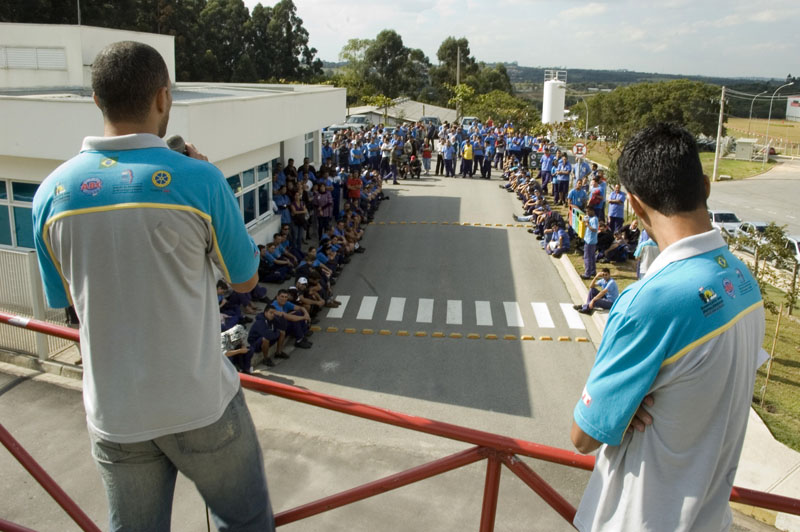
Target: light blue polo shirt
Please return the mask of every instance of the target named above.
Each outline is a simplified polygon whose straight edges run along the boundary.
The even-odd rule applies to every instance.
[[[260,251],[248,234],[231,188],[217,167],[168,149],[163,140],[149,133],[114,137],[87,137],[79,154],[56,169],[40,186],[33,201],[34,238],[46,295],[50,307],[61,308],[74,302],[81,324],[84,400],[89,428],[106,440],[121,443],[136,442],[202,427],[217,421],[239,388],[237,372],[219,353],[220,318],[215,286],[214,264],[231,283],[247,282],[257,272]]]
[[[650,267],[645,278],[624,290],[612,307],[595,361],[574,412],[574,420],[585,433],[604,444],[574,522],[579,530],[654,530],[724,531],[730,522],[729,496],[742,445],[748,417],[758,357],[764,337],[764,310],[758,286],[746,266],[729,251],[718,231],[714,230],[682,239],[663,250]],[[625,433],[644,396],[653,395],[655,405],[647,408],[654,422],[642,432]]]

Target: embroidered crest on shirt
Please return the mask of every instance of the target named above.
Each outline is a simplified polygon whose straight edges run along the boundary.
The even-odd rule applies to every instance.
[[[700,287],[698,291],[698,295],[703,304],[701,309],[705,318],[719,310],[724,306],[724,302],[722,300],[712,288]]]
[[[169,185],[171,181],[171,174],[164,170],[160,170],[153,173],[151,180],[154,185],[159,188],[163,188]]]
[[[118,158],[114,157],[115,158],[105,158],[100,161],[99,166],[100,169],[105,169],[110,168],[116,165],[118,161]]]
[[[94,196],[98,194],[102,188],[103,182],[101,179],[94,177],[90,177],[83,181],[80,187],[81,192],[85,194],[90,196]]]

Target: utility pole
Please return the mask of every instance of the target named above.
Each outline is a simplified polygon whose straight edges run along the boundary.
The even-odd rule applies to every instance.
[[[80,0],[77,0],[77,25],[80,26],[81,24],[81,17]]]
[[[720,151],[724,114],[725,92],[726,88],[724,85],[722,88],[720,100],[720,108],[716,144],[715,157],[713,170],[712,181],[716,182],[718,175],[718,164],[720,156]]]
[[[456,90],[458,90],[458,86],[460,83],[460,45],[457,48],[457,59],[456,82]],[[460,119],[461,115],[461,104],[460,99],[457,102],[457,119]]]

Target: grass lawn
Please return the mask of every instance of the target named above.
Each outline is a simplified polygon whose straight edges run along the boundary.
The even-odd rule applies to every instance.
[[[725,126],[729,131],[729,135],[741,138],[757,138],[764,140],[766,136],[767,120],[763,119],[753,119],[749,126],[749,134],[748,131],[748,119],[731,117],[726,120]],[[783,120],[769,120],[769,135],[775,145],[779,139],[783,139],[791,143],[800,143],[800,122],[795,122]]]
[[[760,162],[735,160],[721,158],[718,167],[718,175],[730,175],[733,180],[739,180],[761,174],[773,168],[777,163],[771,161],[764,165]],[[715,154],[711,152],[701,152],[700,157],[704,172],[709,177],[713,176],[714,156]]]
[[[787,318],[785,311],[781,323],[781,327],[776,346],[769,383],[766,390],[764,408],[760,408],[761,391],[764,385],[767,371],[767,364],[763,365],[757,373],[753,397],[753,406],[777,440],[800,452],[800,318],[800,307],[796,306],[793,312],[794,319]],[[766,310],[766,330],[764,348],[769,354],[771,350],[778,316]],[[783,299],[783,293],[770,286],[766,294],[769,299],[779,304]]]

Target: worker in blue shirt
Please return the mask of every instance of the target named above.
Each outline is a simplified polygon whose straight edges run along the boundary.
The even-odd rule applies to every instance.
[[[566,201],[570,176],[572,170],[572,166],[568,161],[567,153],[563,153],[556,169],[554,184],[554,204],[558,204],[560,203],[566,205]]]
[[[325,163],[330,159],[332,162],[334,156],[333,151],[328,140],[325,140],[321,149],[321,155],[323,163]]]
[[[495,156],[495,150],[494,142],[489,140],[489,137],[487,136],[484,149],[485,153],[483,164],[481,170],[481,174],[482,178],[486,179],[490,179],[491,175],[491,170],[492,162]]]
[[[455,155],[456,151],[451,142],[448,140],[445,147],[443,151],[443,155],[445,166],[445,177],[455,177],[454,160]]]
[[[549,148],[545,148],[545,152],[540,161],[540,172],[542,187],[543,194],[547,194],[548,188],[547,188],[552,178],[551,173],[553,162],[553,157],[550,153]]]
[[[483,173],[484,146],[478,134],[473,137],[473,165],[471,175],[473,178],[480,168],[482,175]]]

